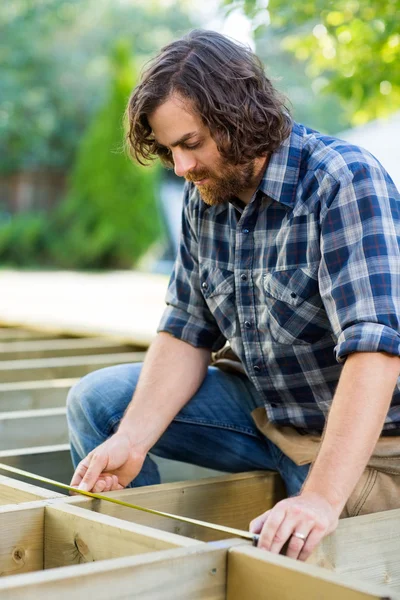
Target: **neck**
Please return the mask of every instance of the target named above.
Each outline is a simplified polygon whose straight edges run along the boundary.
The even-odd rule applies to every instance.
[[[256,158],[254,162],[254,175],[253,179],[251,183],[251,187],[245,189],[238,194],[238,198],[244,202],[245,204],[249,204],[254,194],[258,187],[269,161],[269,157],[264,157]]]

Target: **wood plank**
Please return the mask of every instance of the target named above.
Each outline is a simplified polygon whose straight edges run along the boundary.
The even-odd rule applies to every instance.
[[[4,476],[0,474],[0,506],[12,504],[17,504],[34,501],[47,498],[62,497],[62,495],[56,492],[52,492],[44,488]]]
[[[118,492],[109,492],[112,496],[138,505],[209,522],[247,530],[250,522],[253,518],[274,505],[278,499],[283,498],[284,490],[283,484],[278,474],[266,472],[254,472],[231,475],[227,475],[195,481],[183,482],[123,490]],[[174,520],[148,514],[102,501],[75,497],[68,500],[70,503],[126,520],[205,541],[220,539],[226,535],[219,532]]]
[[[58,504],[57,506],[47,506],[45,513],[45,541],[44,564],[45,568],[51,568],[138,554],[178,547],[186,547],[201,543],[170,533],[135,524],[122,521],[113,517],[94,513],[75,506]]]
[[[47,332],[23,329],[10,326],[8,327],[0,327],[0,341],[4,342],[9,341],[18,341],[41,340],[54,339],[54,334]]]
[[[0,412],[4,412],[20,410],[30,410],[46,408],[55,408],[65,406],[68,392],[71,387],[80,380],[77,378],[65,378],[63,379],[55,379],[6,383],[0,383]]]
[[[0,413],[0,450],[8,450],[34,446],[63,444],[68,443],[68,431],[65,407],[54,408]]]
[[[242,600],[246,598],[253,600],[294,600],[346,600],[391,599],[400,598],[384,587],[380,587],[333,573],[317,567],[251,547],[238,547],[230,550],[228,556],[227,600]]]
[[[37,341],[39,340],[20,342],[0,342],[0,360],[13,360],[54,357],[108,354],[137,351],[133,345],[122,344],[112,339],[104,338],[56,339]]]
[[[341,575],[350,574],[359,579],[380,585],[385,584],[392,590],[400,593],[400,563],[399,559],[400,537],[400,509],[349,518],[341,520],[335,532],[325,538],[309,560],[313,563],[332,570]]]
[[[128,352],[108,355],[95,355],[38,359],[33,359],[10,361],[0,361],[0,383],[36,380],[76,377],[80,377],[88,373],[98,369],[110,366],[135,362],[139,362],[144,359],[145,353],[139,352]]]
[[[43,569],[44,541],[44,501],[40,502],[33,502],[29,505],[9,506],[0,507],[0,575],[4,576],[30,572]]]
[[[73,468],[68,444],[52,446],[45,446],[4,451],[0,451],[0,462],[40,475],[68,484],[70,483],[73,473]],[[41,487],[55,491],[60,492],[59,488],[55,488],[47,484],[41,484]],[[27,479],[13,474],[13,478],[31,483],[32,479]]]
[[[142,555],[90,563],[73,566],[0,580],[0,596],[12,600],[26,600],[26,598],[40,598],[40,600],[87,600],[92,597],[98,600],[124,600],[136,598],[143,600],[226,600],[226,569],[228,549],[238,542],[234,540],[150,553]]]

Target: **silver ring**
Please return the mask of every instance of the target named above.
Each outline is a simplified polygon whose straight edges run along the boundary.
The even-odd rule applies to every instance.
[[[303,541],[305,541],[307,537],[305,534],[299,532],[295,532],[291,535]]]

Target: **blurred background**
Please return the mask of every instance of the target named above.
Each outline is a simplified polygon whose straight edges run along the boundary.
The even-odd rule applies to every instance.
[[[123,111],[144,63],[164,45],[195,27],[212,28],[250,45],[265,63],[267,74],[290,99],[295,119],[320,131],[339,135],[367,147],[382,161],[394,179],[399,177],[395,164],[400,147],[400,11],[399,0],[291,0],[228,0],[195,2],[190,0],[14,0],[0,4],[0,268],[95,271],[132,269],[169,274],[175,253],[180,220],[181,182],[168,170],[135,166],[123,152]]]

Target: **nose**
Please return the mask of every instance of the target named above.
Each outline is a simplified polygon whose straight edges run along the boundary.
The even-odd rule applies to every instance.
[[[185,152],[181,150],[173,151],[174,170],[177,176],[182,177],[187,173],[194,169],[196,162],[194,156],[189,152]]]

